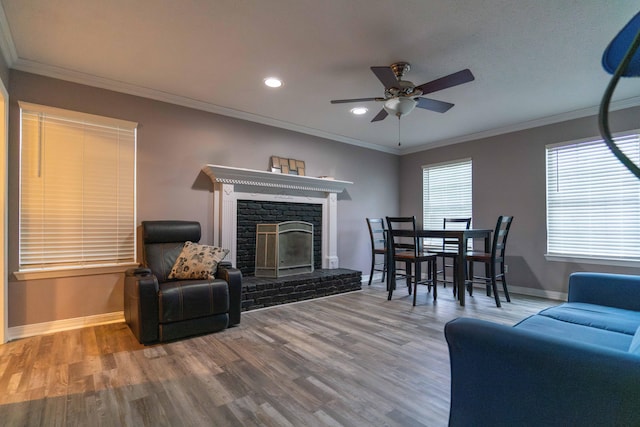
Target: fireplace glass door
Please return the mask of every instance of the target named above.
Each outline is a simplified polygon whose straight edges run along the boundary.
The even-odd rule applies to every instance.
[[[300,221],[289,221],[276,224],[256,224],[256,261],[255,276],[275,278],[292,275],[313,272],[313,224]]]

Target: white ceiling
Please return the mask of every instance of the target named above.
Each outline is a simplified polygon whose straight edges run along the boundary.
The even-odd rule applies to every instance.
[[[604,0],[151,0],[0,0],[5,13],[0,10],[0,49],[12,68],[153,98],[389,152],[404,153],[595,113],[609,78],[600,65],[603,49],[640,8],[640,1]],[[445,114],[418,109],[402,119],[402,147],[398,150],[398,120],[391,116],[381,122],[369,123],[381,108],[381,103],[367,102],[368,114],[359,118],[348,113],[356,104],[329,104],[331,99],[383,96],[383,87],[368,67],[388,65],[397,61],[410,61],[412,70],[404,77],[418,85],[469,67],[476,81],[434,93],[428,97],[457,104]],[[614,108],[640,105],[640,80],[626,79],[620,83],[614,96]],[[277,91],[263,86],[263,78],[273,75],[283,78],[285,85]]]

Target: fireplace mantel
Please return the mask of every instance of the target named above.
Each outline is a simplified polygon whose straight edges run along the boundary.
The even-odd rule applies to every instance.
[[[322,205],[322,268],[327,269],[339,268],[337,253],[337,195],[345,190],[353,182],[304,176],[291,175],[255,170],[208,164],[201,169],[210,177],[214,187],[214,243],[230,250],[227,259],[236,265],[237,242],[237,200],[263,200],[292,203],[310,203]]]
[[[352,182],[320,178],[304,176],[292,175],[256,170],[215,165],[210,164],[203,167],[203,171],[210,177],[213,182],[228,184],[239,184],[251,186],[292,189],[294,190],[313,191],[336,193],[340,193],[349,185],[353,184]]]

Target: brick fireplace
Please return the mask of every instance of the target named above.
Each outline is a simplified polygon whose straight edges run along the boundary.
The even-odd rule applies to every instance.
[[[293,205],[292,211],[306,211],[294,207],[312,206],[308,218],[297,213],[295,218],[278,215],[278,221],[297,220],[312,222],[315,220],[317,224],[314,228],[319,228],[318,241],[319,248],[314,256],[317,268],[328,269],[339,269],[339,262],[337,254],[337,194],[341,193],[351,182],[276,173],[216,165],[205,165],[202,169],[212,180],[214,188],[213,230],[215,244],[230,250],[226,259],[242,270],[244,274],[250,274],[249,269],[253,270],[253,259],[249,268],[246,261],[255,255],[246,256],[247,246],[254,246],[249,252],[255,253],[255,238],[247,243],[245,237],[238,234],[238,220],[240,211],[245,211],[248,202],[262,202]],[[317,211],[321,213],[319,222]]]

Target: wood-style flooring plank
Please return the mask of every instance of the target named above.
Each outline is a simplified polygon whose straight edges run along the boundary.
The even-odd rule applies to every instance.
[[[443,331],[445,323],[459,316],[474,317],[511,325],[544,308],[560,302],[515,295],[499,309],[481,288],[460,308],[449,289],[440,288],[436,303],[422,286],[418,291],[418,304],[414,307],[406,289],[399,289],[389,302],[383,285],[375,284],[361,291],[243,313],[240,325],[221,332],[152,346],[140,345],[124,323],[98,326],[19,340],[0,346],[0,424],[14,426],[60,426],[75,425],[120,426],[395,426],[446,426],[448,421],[450,384],[449,359]]]

